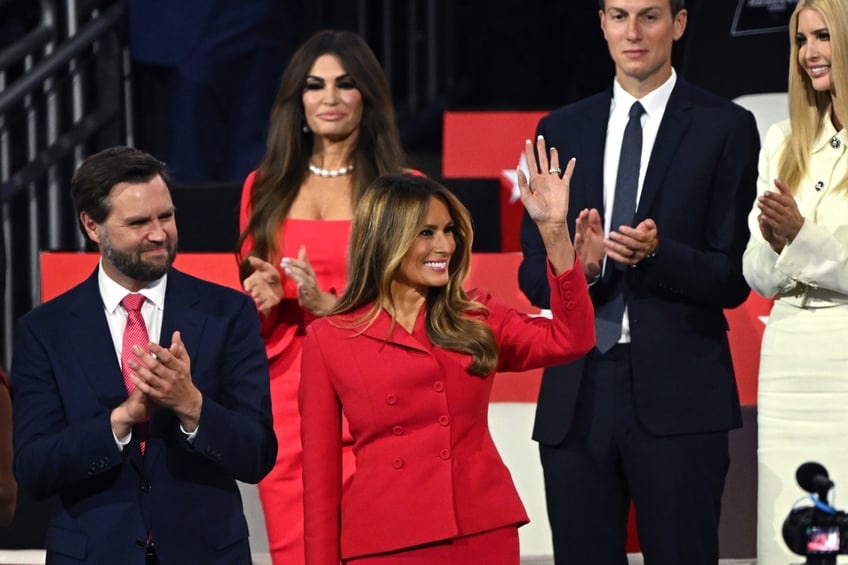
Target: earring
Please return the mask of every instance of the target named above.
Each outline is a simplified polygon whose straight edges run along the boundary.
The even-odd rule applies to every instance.
[[[309,124],[304,124],[302,128],[303,133],[306,134],[310,133],[310,129],[308,125]]]

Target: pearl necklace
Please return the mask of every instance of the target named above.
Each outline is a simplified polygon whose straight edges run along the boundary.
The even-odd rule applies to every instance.
[[[349,173],[353,171],[354,167],[352,164],[348,166],[337,169],[329,170],[318,167],[311,163],[309,165],[309,170],[314,174],[323,177],[335,177],[344,175]]]

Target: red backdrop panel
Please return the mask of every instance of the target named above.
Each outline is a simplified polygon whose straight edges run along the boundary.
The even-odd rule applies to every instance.
[[[51,252],[42,252],[41,257],[41,301],[46,301],[81,282],[91,274],[98,263],[99,253]],[[234,254],[224,253],[184,253],[177,256],[174,266],[187,273],[219,284],[241,290]]]
[[[443,119],[443,169],[442,176],[446,178],[498,178],[504,169],[515,169],[526,139],[534,137],[538,120],[545,115],[548,111],[506,112],[445,112]]]
[[[501,252],[520,252],[520,228],[524,210],[522,202],[514,196],[514,181],[501,173],[500,178],[500,209],[501,231]]]

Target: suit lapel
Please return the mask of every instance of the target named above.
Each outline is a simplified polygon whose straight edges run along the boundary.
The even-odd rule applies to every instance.
[[[173,331],[179,330],[183,342],[190,359],[199,359],[201,354],[202,334],[207,316],[193,307],[201,300],[198,290],[189,277],[172,268],[168,273],[162,323],[159,342],[162,347],[169,348],[172,344]],[[169,411],[155,411],[151,420],[149,432],[150,436],[163,436],[169,434],[169,430],[175,425],[175,417]],[[155,442],[149,442],[143,464],[148,467],[155,463],[162,451]]]
[[[87,381],[103,408],[110,411],[126,400],[127,395],[120,364],[104,312],[103,300],[100,294],[97,276],[99,270],[95,269],[94,273],[77,288],[75,299],[68,308],[72,326],[76,330],[67,337],[73,344],[73,351],[85,351],[86,355],[77,355],[72,362],[78,363],[83,379]],[[141,455],[137,443],[132,443],[125,448],[127,456],[136,470],[141,471]]]
[[[578,208],[596,208],[604,217],[604,155],[611,100],[612,90],[610,89],[594,99],[588,110],[580,115],[577,126],[575,130],[581,132],[579,154],[576,165],[575,176],[579,174],[584,186],[583,192],[587,201]],[[569,156],[562,155],[566,160]]]
[[[679,77],[670,97],[658,131],[645,177],[634,221],[634,226],[650,216],[649,212],[659,192],[669,167],[673,160],[680,142],[689,126],[691,119],[690,110],[692,106],[689,95],[689,86],[683,79]]]
[[[420,330],[423,326],[423,321],[424,315],[422,310],[416,322],[416,330],[413,335],[408,333],[404,328],[397,324],[392,328],[391,335],[389,332],[391,325],[391,318],[385,310],[381,310],[380,314],[373,324],[364,331],[363,335],[370,338],[395,345],[424,352],[429,352],[431,345],[428,340],[424,344],[420,338],[422,333]],[[423,338],[426,339],[426,333]]]
[[[201,299],[190,278],[175,269],[171,269],[168,274],[162,325],[160,337],[160,344],[164,347],[170,347],[174,330],[179,330],[183,341],[190,358],[195,358],[199,353],[199,349],[202,341],[201,333],[207,317],[193,307]]]
[[[68,335],[68,339],[74,344],[73,351],[86,351],[85,355],[76,356],[74,360],[68,362],[79,364],[83,375],[102,403],[111,409],[121,403],[127,396],[120,365],[104,312],[104,307],[97,280],[97,268],[94,273],[78,287],[74,301],[70,306],[71,326],[76,329]]]

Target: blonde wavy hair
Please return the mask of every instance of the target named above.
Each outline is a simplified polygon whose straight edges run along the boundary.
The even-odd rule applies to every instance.
[[[484,321],[489,313],[485,306],[469,298],[462,288],[469,271],[473,236],[470,213],[445,186],[425,177],[403,174],[380,177],[367,188],[354,211],[349,247],[347,288],[336,306],[329,315],[349,313],[372,303],[365,313],[355,318],[348,318],[345,326],[364,331],[375,321],[383,307],[392,315],[392,329],[396,322],[395,304],[391,292],[392,282],[397,276],[403,259],[421,230],[432,198],[438,198],[447,206],[453,223],[453,234],[456,246],[448,267],[449,281],[445,287],[430,287],[426,300],[426,333],[434,345],[470,355],[473,360],[467,372],[480,376],[490,375],[497,366],[498,350],[493,331]]]
[[[788,82],[789,111],[792,134],[788,137],[779,164],[779,178],[785,182],[794,193],[798,190],[800,183],[809,170],[812,147],[822,128],[822,120],[833,102],[837,114],[841,120],[848,120],[848,69],[848,7],[843,0],[799,0],[790,20],[789,30],[791,49]],[[827,25],[830,37],[831,55],[831,74],[833,87],[838,96],[831,97],[830,92],[818,92],[813,89],[812,82],[799,60],[800,45],[796,38],[800,11],[811,9],[821,14]],[[840,190],[848,189],[848,174],[840,182]]]

